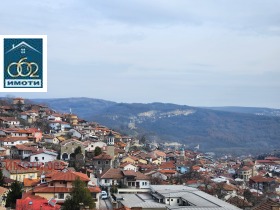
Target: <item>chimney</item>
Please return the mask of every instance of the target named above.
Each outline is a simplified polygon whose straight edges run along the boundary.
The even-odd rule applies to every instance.
[[[12,46],[13,50],[15,47],[15,45],[13,43]]]

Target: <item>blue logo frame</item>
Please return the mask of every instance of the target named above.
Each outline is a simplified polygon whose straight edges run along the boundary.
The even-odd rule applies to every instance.
[[[18,90],[23,89],[28,90],[27,92],[38,89],[33,92],[46,92],[38,90],[39,89],[46,89],[46,84],[43,82],[46,81],[46,75],[44,71],[48,71],[44,67],[46,66],[44,58],[46,58],[44,47],[44,43],[43,38],[15,38],[11,37],[5,38],[4,36],[3,43],[3,59],[4,63],[3,68],[3,89],[9,90],[13,89]]]

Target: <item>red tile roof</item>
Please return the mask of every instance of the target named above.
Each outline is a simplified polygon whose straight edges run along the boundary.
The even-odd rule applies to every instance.
[[[121,179],[123,178],[123,174],[120,169],[116,168],[118,169],[111,168],[109,169],[101,174],[100,173],[100,178],[103,179]]]
[[[263,202],[257,206],[252,208],[252,210],[271,210],[272,208],[272,206],[280,207],[280,204],[270,199],[267,200]]]
[[[103,153],[97,156],[93,157],[94,160],[111,160],[112,158],[112,157],[104,152]]]
[[[178,172],[174,170],[159,170],[160,173],[167,174],[175,174]]]
[[[74,181],[78,178],[80,178],[80,180],[85,181],[90,181],[90,180],[87,175],[79,172],[67,171],[65,172],[59,172],[55,173],[52,177],[52,180],[57,181]]]
[[[24,178],[23,183],[24,183],[24,187],[28,187],[35,186],[40,183],[40,179],[34,179]]]
[[[266,157],[265,160],[279,161],[280,159],[280,158],[276,157],[274,157],[268,156],[270,157]]]
[[[165,152],[158,150],[156,150],[154,151],[155,155],[162,157],[166,157],[166,153],[163,153]]]
[[[19,150],[23,150],[28,151],[26,150],[31,151],[36,151],[37,149],[38,148],[30,147],[26,146],[22,144],[18,145],[15,145],[15,147]]]
[[[271,160],[256,160],[257,163],[264,164],[275,164],[275,162]]]
[[[125,162],[121,164],[120,167],[121,168],[123,168],[129,165],[131,165],[135,167],[132,163],[128,162]]]
[[[48,200],[39,196],[33,196],[32,198],[28,197],[27,197],[23,199],[17,199],[16,204],[16,210],[29,209],[38,209],[51,210],[59,210],[61,206],[57,204],[54,207],[48,204]]]
[[[21,141],[26,140],[24,141],[29,141],[29,138],[27,137],[6,137],[4,138],[0,138],[0,141],[5,142],[10,142]]]
[[[135,171],[131,170],[126,170],[121,172],[125,175],[123,176],[132,176],[136,177],[137,176]]]
[[[271,182],[276,180],[274,178],[259,176],[254,176],[250,178],[250,181],[252,181],[256,183]]]
[[[101,191],[102,190],[98,187],[88,187],[89,191],[92,193],[100,193]]]
[[[160,165],[159,168],[162,169],[176,169],[176,167],[173,161],[168,161],[170,162],[165,162]]]
[[[50,187],[46,185],[40,185],[42,186],[38,186],[33,189],[33,192],[36,193],[51,193],[55,192],[59,193],[57,192],[64,193],[71,192],[72,188],[62,187]]]

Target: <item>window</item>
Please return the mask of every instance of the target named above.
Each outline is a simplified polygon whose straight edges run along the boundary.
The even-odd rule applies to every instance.
[[[169,199],[166,200],[169,201]]]
[[[105,183],[109,183],[107,179],[104,180]]]
[[[98,164],[101,164],[101,161],[98,161]]]
[[[173,201],[173,199],[170,200]]]
[[[107,159],[106,164],[109,164],[109,161]]]
[[[64,199],[64,193],[59,193],[58,195],[58,199]]]
[[[179,203],[179,199],[177,199],[177,203]]]
[[[51,181],[50,186],[54,186],[54,183],[52,182]]]
[[[44,157],[42,157],[42,160],[44,160]]]

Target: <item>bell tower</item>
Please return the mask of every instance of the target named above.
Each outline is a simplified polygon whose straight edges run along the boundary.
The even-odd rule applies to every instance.
[[[114,139],[115,141],[114,136],[111,131],[110,132],[107,139],[107,145],[110,146],[114,146]]]
[[[107,151],[106,153],[112,157],[112,160],[116,159],[115,158],[115,149],[114,142],[115,144],[114,140],[115,140],[113,133],[110,131],[109,135],[107,137]]]

